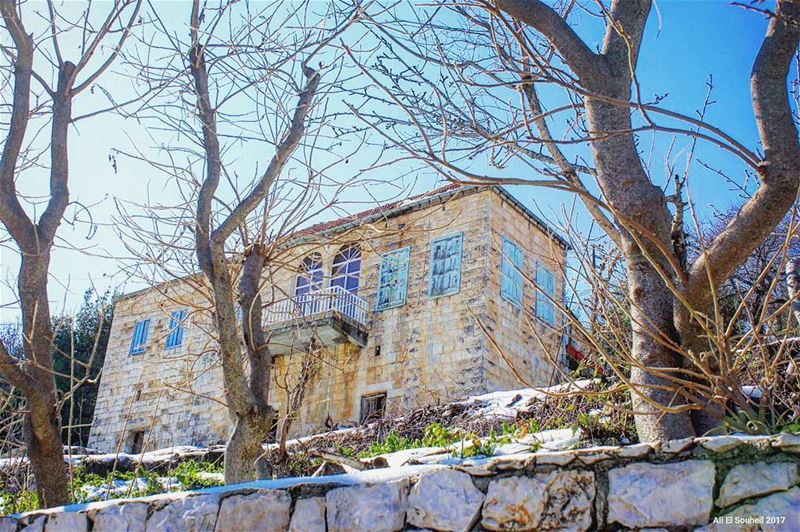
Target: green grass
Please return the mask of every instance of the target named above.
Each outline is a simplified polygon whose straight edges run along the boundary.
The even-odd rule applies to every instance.
[[[0,515],[6,515],[25,512],[35,510],[39,508],[38,496],[35,492],[29,491],[24,491],[12,494],[4,492],[0,492]]]
[[[143,486],[127,490],[121,493],[109,493],[109,499],[147,496],[169,491],[159,481],[159,476],[175,478],[180,485],[171,489],[192,490],[218,486],[224,484],[219,479],[205,477],[202,473],[223,473],[222,466],[206,462],[198,462],[194,460],[189,460],[179,464],[162,475],[139,467],[135,470],[126,472],[116,471],[103,476],[86,472],[80,467],[73,470],[73,478],[69,487],[73,503],[88,502],[89,496],[81,489],[88,486],[104,489],[110,486],[113,481],[129,481],[142,478]],[[25,491],[12,493],[0,488],[0,514],[5,515],[39,509],[38,498],[35,492]]]

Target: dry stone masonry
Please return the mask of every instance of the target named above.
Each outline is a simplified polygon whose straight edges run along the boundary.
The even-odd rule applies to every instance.
[[[624,447],[599,447],[570,451],[525,453],[467,460],[453,458],[451,464],[410,465],[335,476],[261,481],[194,492],[73,506],[0,519],[0,532],[166,531],[211,532],[258,530],[324,531],[479,530],[606,530],[795,531],[800,530],[800,436],[784,435],[773,437],[729,436],[683,440],[662,445],[641,444]]]

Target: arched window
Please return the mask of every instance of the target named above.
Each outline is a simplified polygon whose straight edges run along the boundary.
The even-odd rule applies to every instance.
[[[300,266],[300,272],[296,279],[295,296],[304,295],[322,289],[323,279],[322,259],[320,253],[312,253],[304,258]]]
[[[332,273],[331,286],[339,286],[347,290],[352,293],[356,293],[359,286],[359,278],[361,266],[361,251],[356,245],[349,245],[341,248],[334,258]]]

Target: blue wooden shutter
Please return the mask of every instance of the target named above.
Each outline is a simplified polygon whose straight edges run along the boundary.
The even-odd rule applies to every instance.
[[[410,248],[406,247],[385,254],[382,258],[379,276],[379,282],[376,309],[383,310],[403,306],[406,302],[406,298],[409,260]]]
[[[448,287],[448,293],[458,293],[460,290],[461,264],[462,258],[462,234],[459,234],[452,238],[452,257],[450,279],[450,283]]]
[[[135,323],[133,336],[130,350],[130,354],[139,354],[144,353],[149,332],[150,319],[143,319],[145,320],[140,320]]]
[[[184,332],[185,329],[182,323],[186,317],[187,313],[186,309],[182,309],[171,313],[169,325],[169,334],[166,340],[166,349],[175,348],[181,346],[183,342]]]
[[[524,266],[524,254],[521,248],[508,239],[504,238],[503,245],[501,263],[501,297],[509,301],[519,308],[522,304],[522,270]]]
[[[552,325],[555,323],[555,309],[553,301],[550,298],[554,298],[555,294],[554,274],[548,269],[540,264],[538,264],[536,273],[537,289],[537,317]]]
[[[555,291],[554,274],[550,270],[546,270],[546,278],[545,289],[547,293],[552,299],[552,300],[549,299],[547,303],[548,314],[546,318],[551,325],[555,323],[555,304],[553,300],[555,299]]]
[[[429,288],[429,296],[434,297],[459,293],[460,287],[463,233],[449,236],[437,239],[431,242],[431,254]]]

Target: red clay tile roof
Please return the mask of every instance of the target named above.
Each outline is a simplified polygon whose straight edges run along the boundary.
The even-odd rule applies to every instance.
[[[287,236],[291,239],[311,234],[322,233],[350,223],[366,219],[385,212],[389,212],[405,204],[409,205],[418,201],[433,197],[460,188],[471,188],[471,186],[452,183],[411,197],[380,205],[373,208],[337,219],[319,223],[297,231]]]

